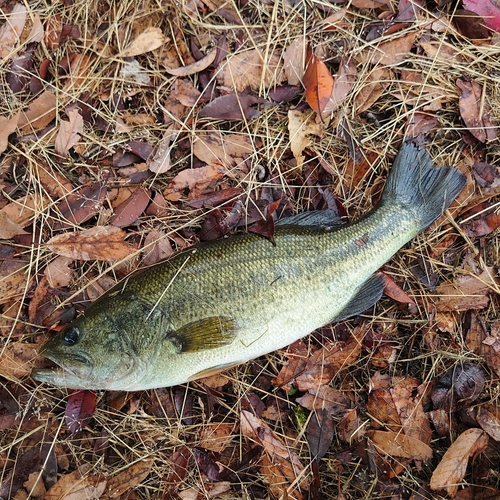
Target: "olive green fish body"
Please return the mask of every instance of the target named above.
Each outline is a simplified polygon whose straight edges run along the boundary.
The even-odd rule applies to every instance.
[[[253,234],[244,234],[196,246],[129,278],[102,297],[80,317],[56,335],[43,349],[42,353],[60,365],[64,370],[35,370],[34,375],[38,380],[75,388],[137,390],[179,384],[284,347],[327,323],[358,314],[375,304],[382,294],[384,281],[374,272],[406,243],[436,219],[462,189],[465,181],[462,173],[450,168],[434,169],[427,154],[406,144],[396,159],[379,206],[367,216],[353,224],[341,226],[332,214],[315,212],[282,221],[276,226],[275,242]]]

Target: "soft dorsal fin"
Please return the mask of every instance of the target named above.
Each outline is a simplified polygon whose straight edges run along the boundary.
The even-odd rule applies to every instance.
[[[362,313],[371,307],[381,298],[385,285],[385,280],[381,274],[374,274],[362,285],[344,308],[336,317],[332,319],[332,322],[337,322]]]
[[[279,227],[294,225],[305,226],[309,226],[338,227],[344,224],[344,222],[341,217],[335,211],[328,209],[326,210],[314,210],[297,214],[292,216],[281,219],[274,224]]]
[[[207,317],[188,324],[175,331],[168,333],[166,338],[173,343],[179,353],[194,352],[220,347],[229,344],[234,340],[237,330],[236,322],[230,318],[222,317]]]

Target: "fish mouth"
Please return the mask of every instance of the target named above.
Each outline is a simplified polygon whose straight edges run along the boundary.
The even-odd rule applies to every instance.
[[[93,362],[87,355],[79,353],[72,353],[70,354],[66,352],[62,353],[55,351],[53,351],[49,348],[44,348],[40,350],[40,355],[48,359],[57,365],[56,367],[48,368],[44,371],[59,372],[66,372],[76,376],[88,376],[92,373],[93,367]],[[82,374],[82,368],[86,373]]]

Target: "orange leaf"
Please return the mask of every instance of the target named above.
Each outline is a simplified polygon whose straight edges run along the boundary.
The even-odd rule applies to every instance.
[[[329,101],[332,94],[334,84],[334,80],[330,73],[329,69],[323,61],[313,54],[312,50],[308,48],[308,61],[304,75],[303,81],[306,91],[306,100],[310,107],[317,113],[321,115]]]

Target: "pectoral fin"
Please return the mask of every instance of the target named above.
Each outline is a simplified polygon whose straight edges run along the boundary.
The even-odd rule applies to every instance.
[[[196,352],[208,349],[212,349],[230,344],[234,340],[237,330],[236,322],[230,318],[222,317],[209,317],[188,324],[175,331],[168,334],[167,339],[173,343],[177,349],[179,353]]]
[[[346,306],[332,321],[333,322],[341,321],[348,318],[362,313],[371,307],[381,298],[385,285],[385,280],[381,274],[375,274],[361,286]]]

